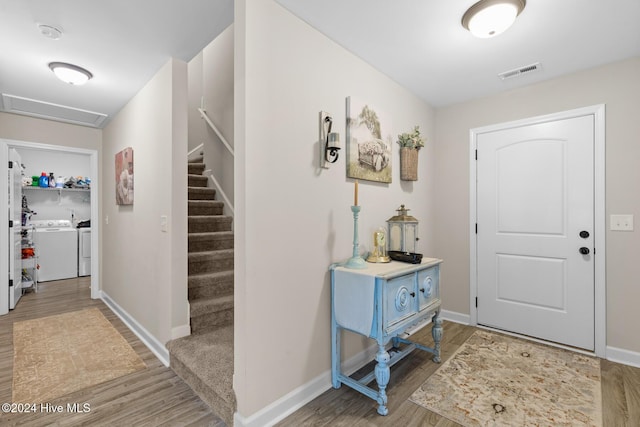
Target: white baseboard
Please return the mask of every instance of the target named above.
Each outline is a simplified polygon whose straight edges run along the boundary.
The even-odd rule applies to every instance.
[[[443,319],[449,321],[466,325],[470,325],[470,315],[466,314],[459,313],[446,310],[441,310],[440,314]]]
[[[121,307],[102,290],[100,297],[104,302],[125,324],[152,352],[165,366],[169,367],[169,353],[165,346],[160,342]]]
[[[331,376],[331,370],[329,369],[307,383],[300,386],[276,401],[248,417],[244,417],[236,412],[234,415],[234,427],[267,427],[272,426],[297,410],[332,387]],[[367,363],[373,360],[377,351],[377,345],[373,345],[342,363],[342,370],[344,374],[351,375]]]
[[[608,346],[606,348],[606,358],[607,360],[631,366],[640,368],[640,353],[614,347]]]

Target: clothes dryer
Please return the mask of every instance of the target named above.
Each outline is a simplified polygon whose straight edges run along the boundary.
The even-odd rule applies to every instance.
[[[91,276],[91,228],[84,227],[86,228],[78,228],[78,276]]]

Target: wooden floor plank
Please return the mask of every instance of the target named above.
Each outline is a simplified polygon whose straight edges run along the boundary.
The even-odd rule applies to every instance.
[[[171,369],[164,366],[157,358],[113,312],[100,300],[90,300],[90,278],[80,278],[60,281],[41,283],[37,293],[29,292],[19,302],[15,310],[0,318],[0,402],[11,402],[11,389],[13,373],[13,323],[97,306],[105,316],[122,335],[147,365],[143,370],[54,399],[49,403],[66,407],[67,403],[88,403],[91,411],[84,413],[56,413],[0,414],[0,425],[33,427],[54,425],[63,426],[89,425],[94,426],[156,426],[164,424],[174,426],[183,425],[225,427],[224,422],[214,415],[209,408]]]
[[[101,300],[90,300],[90,288],[88,279],[74,279],[67,281],[42,283],[39,292],[26,294],[15,310],[0,318],[0,402],[10,402],[13,370],[13,322],[59,314],[90,307],[97,307],[131,345],[147,365],[147,369],[52,400],[53,405],[87,401],[91,407],[90,413],[30,414],[0,414],[0,426],[16,425],[32,427],[53,425],[66,426],[86,425],[97,426],[129,425],[144,426],[200,426],[225,427],[223,422],[212,414],[210,410],[172,370],[165,367]],[[357,427],[414,426],[453,427],[457,424],[408,401],[408,397],[441,365],[433,363],[429,354],[422,352],[414,352],[393,367],[388,391],[390,414],[384,417],[377,415],[375,402],[346,386],[329,390],[283,420],[277,425],[294,427],[305,426]],[[602,360],[603,426],[640,427],[640,369]],[[447,360],[477,328],[445,321],[445,331],[442,343],[442,360]],[[433,342],[429,326],[413,335],[412,339],[430,346]],[[354,377],[362,376],[372,368],[372,363],[357,372]]]
[[[340,389],[330,389],[276,425],[280,427],[314,426],[349,427],[372,427],[419,426],[454,427],[458,424],[409,401],[409,396],[441,366],[433,362],[429,354],[422,352],[414,352],[392,367],[392,375],[387,389],[389,413],[386,417],[376,413],[377,405],[373,400],[343,385]],[[640,427],[640,368],[630,367],[601,359],[603,407],[603,427]],[[442,358],[443,362],[449,359],[455,352],[478,328],[445,321],[442,345]],[[433,344],[429,326],[412,336],[412,340],[429,346]],[[357,379],[371,370],[374,365],[373,361],[352,376]],[[369,385],[375,387],[375,381]]]

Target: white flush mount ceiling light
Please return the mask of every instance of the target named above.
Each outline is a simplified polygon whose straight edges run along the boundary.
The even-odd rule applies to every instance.
[[[49,67],[60,80],[73,85],[83,85],[94,76],[89,71],[81,67],[71,64],[60,62],[53,62],[48,65]]]
[[[475,36],[481,38],[489,38],[500,34],[508,29],[514,22],[516,18],[522,11],[526,4],[526,0],[481,0],[469,8],[462,17],[462,26],[467,29]]]

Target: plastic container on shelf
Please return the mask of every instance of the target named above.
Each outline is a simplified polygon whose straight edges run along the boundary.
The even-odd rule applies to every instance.
[[[39,179],[39,186],[43,188],[48,188],[49,186],[49,179],[45,172],[42,172],[42,173]]]

